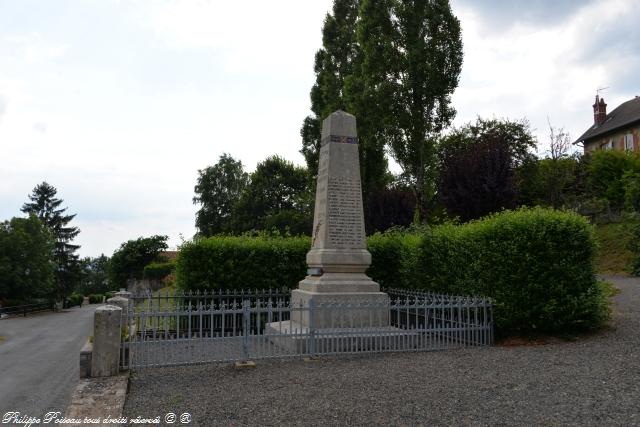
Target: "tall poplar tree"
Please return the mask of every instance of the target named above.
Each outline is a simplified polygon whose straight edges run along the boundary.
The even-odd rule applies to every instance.
[[[310,93],[313,115],[306,117],[301,128],[302,146],[301,152],[304,156],[311,176],[317,176],[322,120],[334,111],[343,110],[356,115],[360,149],[360,160],[363,192],[365,193],[365,204],[367,194],[382,189],[388,180],[387,163],[384,151],[384,142],[377,138],[371,125],[377,123],[377,117],[372,114],[360,92],[362,83],[361,70],[362,53],[357,41],[356,31],[360,0],[334,0],[332,14],[326,15],[322,31],[323,37],[323,47],[316,53],[314,68],[316,81]]]
[[[80,264],[76,252],[81,246],[70,243],[80,232],[79,228],[68,225],[76,215],[65,215],[66,208],[60,208],[63,200],[56,198],[57,190],[47,182],[43,182],[35,187],[32,194],[28,196],[31,202],[23,204],[22,212],[35,215],[48,228],[54,239],[54,250],[53,259],[56,265],[54,279],[54,292],[56,297],[60,299],[68,295],[80,279]]]
[[[410,181],[416,200],[415,222],[421,222],[424,216],[425,194],[435,188],[434,172],[436,161],[435,141],[437,136],[451,121],[455,115],[455,110],[451,105],[451,96],[457,86],[463,58],[460,23],[453,14],[448,0],[362,0],[358,25],[358,41],[363,52],[362,72],[365,90],[373,91],[372,97],[379,102],[385,101],[385,131],[392,154],[403,170],[404,174]]]

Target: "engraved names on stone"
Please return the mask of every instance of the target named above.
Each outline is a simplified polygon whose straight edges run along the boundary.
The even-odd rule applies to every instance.
[[[362,215],[361,194],[361,189],[359,180],[346,177],[329,177],[328,182],[328,241],[329,245],[339,248],[358,248],[363,245],[365,232]]]

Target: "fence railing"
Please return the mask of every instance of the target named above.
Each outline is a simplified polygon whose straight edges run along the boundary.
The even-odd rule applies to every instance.
[[[183,309],[189,306],[195,307],[199,305],[208,307],[213,306],[219,307],[223,304],[240,304],[244,301],[270,300],[270,299],[288,302],[290,298],[290,294],[291,290],[287,288],[271,288],[267,289],[247,289],[225,290],[182,291],[148,292],[138,293],[130,297],[138,311],[142,310],[147,312],[171,309]]]
[[[54,309],[54,304],[50,302],[46,302],[42,303],[38,303],[22,305],[4,307],[0,307],[0,319],[7,317],[14,316],[26,316],[31,313],[45,311]]]
[[[134,306],[123,315],[123,339],[121,349],[121,368],[130,368],[255,359],[384,352],[437,350],[471,346],[484,346],[493,344],[493,322],[491,301],[485,298],[453,296],[389,289],[390,300],[382,303],[351,303],[340,301],[307,305],[292,305],[288,297],[258,298],[255,293],[246,299],[193,300],[180,295],[174,304],[145,304]]]

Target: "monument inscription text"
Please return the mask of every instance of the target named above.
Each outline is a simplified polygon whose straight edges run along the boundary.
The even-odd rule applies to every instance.
[[[361,189],[359,180],[345,177],[330,177],[328,179],[327,195],[328,193],[328,244],[341,248],[359,248],[363,247],[365,235],[362,215],[361,196]]]

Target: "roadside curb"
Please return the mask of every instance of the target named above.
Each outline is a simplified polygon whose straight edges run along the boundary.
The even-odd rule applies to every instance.
[[[129,382],[129,373],[128,372],[112,377],[90,378],[81,379],[74,391],[70,402],[66,410],[65,415],[66,419],[82,420],[86,419],[91,420],[116,420],[122,417],[123,410]],[[103,423],[97,425],[122,425],[113,422]],[[89,425],[89,423],[76,423],[68,425],[75,426]]]

